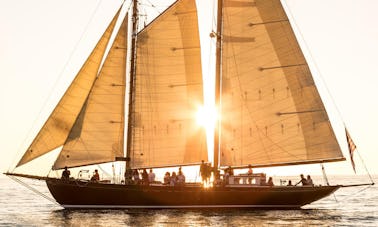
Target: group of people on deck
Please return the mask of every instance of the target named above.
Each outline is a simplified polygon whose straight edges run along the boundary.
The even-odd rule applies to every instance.
[[[300,181],[295,184],[295,186],[301,183],[303,187],[304,186],[314,186],[313,182],[310,175],[307,175],[307,180],[302,173],[301,175],[300,173],[300,179],[301,177]],[[289,181],[289,184],[292,182],[290,181]],[[288,185],[288,186],[292,186],[290,185]]]
[[[61,179],[64,180],[70,180],[70,170],[68,170],[67,166],[65,166],[63,171],[62,174]],[[97,182],[100,180],[100,176],[97,169],[96,168],[91,178],[90,177],[90,181]]]
[[[223,180],[220,179],[220,174],[219,170],[213,172],[213,168],[209,164],[202,161],[200,168],[200,172],[203,183],[209,183],[210,181],[211,173],[214,172],[214,185],[223,184],[228,184],[229,177],[234,175],[233,169],[230,167],[224,170]],[[148,185],[155,182],[155,174],[151,168],[148,174],[146,169],[143,169],[141,175],[137,169],[132,170],[131,180],[133,184],[137,184]],[[179,167],[178,173],[174,172],[170,173],[166,171],[163,181],[163,185],[176,186],[181,186],[185,184],[185,176],[182,171],[181,167]],[[293,185],[291,180],[289,180],[287,186],[296,186],[300,184],[303,186],[314,186],[313,181],[308,174],[306,179],[303,174],[300,174],[300,181]],[[70,172],[66,166],[62,173],[61,180],[70,180]],[[100,181],[100,177],[97,169],[95,169],[93,175],[90,179],[90,181],[96,182]],[[268,181],[261,182],[261,186],[274,186],[273,178],[269,176]],[[247,173],[250,177],[253,173],[251,166],[250,165]],[[126,172],[125,177],[126,179]]]
[[[176,172],[172,172],[172,174],[171,174],[168,172],[165,173],[164,180],[163,184],[165,185],[174,186],[183,186],[185,183],[185,176],[182,171],[180,166],[178,173],[176,175]]]
[[[155,182],[155,174],[152,169],[150,169],[148,174],[146,169],[143,169],[141,175],[141,179],[140,176],[139,170],[135,169],[133,170],[132,179],[133,183],[136,184],[148,185]],[[181,167],[179,167],[179,169],[178,173],[174,172],[171,174],[168,172],[165,173],[163,185],[175,186],[184,185],[185,183],[185,176],[182,171]]]

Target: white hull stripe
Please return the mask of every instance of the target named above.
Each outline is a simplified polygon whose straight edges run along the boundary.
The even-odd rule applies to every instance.
[[[184,208],[299,208],[302,206],[298,205],[184,205],[174,206],[166,205],[168,206],[150,205],[152,206],[146,205],[93,205],[67,205],[63,204],[62,207],[67,208],[78,208],[99,209],[101,208],[106,209],[123,209],[127,208],[140,209],[144,209],[148,208],[150,209],[171,208],[177,209]]]

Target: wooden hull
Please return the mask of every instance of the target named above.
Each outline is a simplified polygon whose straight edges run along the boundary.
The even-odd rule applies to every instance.
[[[66,208],[206,208],[252,208],[285,209],[295,209],[325,197],[337,190],[340,186],[295,187],[281,186],[267,187],[269,186],[236,186],[214,187],[206,189],[197,185],[190,185],[179,187],[157,185],[153,186],[133,185],[108,184],[79,181],[64,181],[57,179],[47,179],[46,182],[49,189],[56,201]]]

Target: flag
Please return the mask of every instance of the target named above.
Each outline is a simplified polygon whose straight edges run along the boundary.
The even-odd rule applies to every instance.
[[[354,172],[356,173],[354,160],[353,159],[353,154],[356,148],[356,146],[353,141],[347,129],[345,128],[346,135],[348,146],[349,151],[352,165]]]

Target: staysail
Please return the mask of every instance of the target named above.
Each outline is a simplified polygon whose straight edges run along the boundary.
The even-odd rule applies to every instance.
[[[40,131],[17,165],[17,167],[26,163],[63,145],[65,142],[78,116],[81,111],[95,80],[104,54],[112,32],[119,14],[119,10],[108,27],[92,52],[61,99],[58,104],[49,117]]]
[[[203,105],[203,85],[202,80],[200,47],[197,16],[195,1],[189,0],[178,0],[137,35],[136,76],[134,80],[134,94],[131,113],[132,121],[131,131],[132,136],[130,157],[132,168],[159,166],[181,165],[198,163],[202,160],[207,160],[207,150],[205,130],[196,124],[195,116],[199,107]]]
[[[127,39],[127,31],[128,15],[126,15],[104,62],[99,74],[83,107],[66,141],[60,154],[53,167],[55,169],[59,169],[65,167],[81,166],[114,161],[116,157],[123,156],[125,117],[125,105],[126,71]]]
[[[220,143],[220,160],[221,166],[245,166],[249,164],[256,166],[266,166],[300,164],[344,160],[326,112],[308,66],[294,34],[289,21],[279,0],[224,0],[223,7],[222,66],[221,107],[222,117]]]

